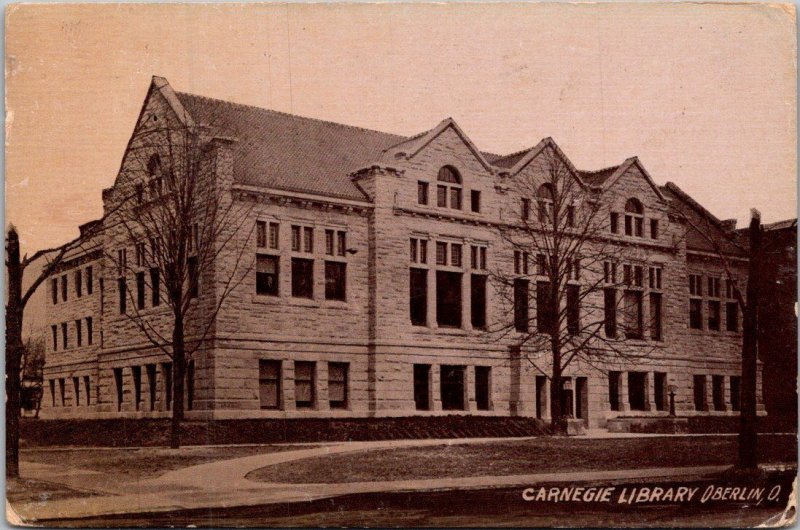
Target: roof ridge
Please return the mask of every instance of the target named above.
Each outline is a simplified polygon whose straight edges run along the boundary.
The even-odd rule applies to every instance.
[[[527,153],[528,152],[536,147],[536,145],[529,147],[521,149],[521,150],[504,155],[498,155],[499,158],[496,160],[500,160]]]
[[[403,138],[409,138],[399,134],[352,125],[296,114],[290,113],[249,104],[242,103],[186,92],[176,91],[177,96],[189,96],[195,98],[218,102],[230,105],[254,109],[271,113],[320,123],[330,125],[363,131],[363,132],[376,133]]]
[[[611,170],[615,170],[619,168],[622,164],[618,164],[616,165],[608,166],[606,167],[594,170],[578,170],[582,173],[598,173]]]

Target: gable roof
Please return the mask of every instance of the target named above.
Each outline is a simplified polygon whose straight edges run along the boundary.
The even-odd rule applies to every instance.
[[[613,173],[605,179],[601,185],[605,188],[610,187],[632,167],[635,165],[645,178],[647,182],[661,200],[665,200],[665,197],[661,189],[654,181],[646,169],[638,158],[635,156],[625,160],[621,165],[619,165]]]
[[[601,186],[613,175],[614,175],[620,166],[618,165],[596,170],[579,170],[579,175],[585,182],[591,186]]]
[[[366,201],[367,197],[349,177],[350,173],[377,161],[388,146],[405,139],[401,136],[229,102],[181,92],[174,92],[179,102],[196,122],[211,126],[216,134],[234,138],[234,183],[291,191],[311,193],[337,198]]]

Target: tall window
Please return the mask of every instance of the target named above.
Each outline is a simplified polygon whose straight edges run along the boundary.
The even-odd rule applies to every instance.
[[[549,183],[545,183],[540,186],[537,191],[538,219],[540,223],[553,223],[554,205],[554,193],[553,186]]]
[[[267,245],[267,223],[263,221],[256,221],[256,243],[258,248],[265,248]]]
[[[471,300],[471,324],[474,329],[484,329],[486,326],[486,275],[478,274],[471,274],[470,278]]]
[[[643,237],[643,228],[644,220],[642,203],[638,199],[632,198],[625,203],[625,235],[630,236]]]
[[[295,361],[295,400],[297,408],[312,408],[315,404],[315,380],[316,364],[313,362]]]
[[[620,410],[620,386],[621,372],[617,371],[609,371],[608,374],[609,402],[611,410],[616,411]]]
[[[427,264],[427,240],[414,238],[410,238],[410,261],[414,263]]]
[[[151,293],[151,304],[154,308],[160,305],[160,273],[159,269],[154,267],[150,269]]]
[[[82,283],[83,278],[81,269],[77,269],[75,272],[75,281],[76,297],[80,298],[83,294]]]
[[[327,300],[335,300],[346,301],[346,264],[342,262],[329,261],[325,261],[325,295]]]
[[[73,390],[75,399],[74,402],[74,406],[80,406],[80,396],[81,392],[80,391],[81,387],[80,386],[80,381],[79,377],[72,377],[73,386]]]
[[[729,301],[730,302],[726,302],[726,330],[730,332],[736,332],[739,330],[738,315],[739,314],[738,303]]]
[[[136,275],[137,299],[137,309],[141,310],[145,308],[145,272],[137,272]]]
[[[437,177],[438,184],[437,187],[437,205],[440,207],[448,207],[452,209],[462,209],[462,181],[459,173],[453,166],[444,166],[439,171]]]
[[[741,393],[740,376],[730,376],[730,389],[731,409],[734,411],[739,411],[740,407],[741,399],[740,401]]]
[[[51,325],[52,339],[52,348],[53,352],[58,350],[58,329],[57,325]]]
[[[530,217],[530,200],[526,198],[521,198],[521,216],[522,220],[528,220]]]
[[[610,229],[611,233],[616,234],[619,232],[619,214],[615,212],[611,212],[610,215]]]
[[[63,275],[61,279],[62,301],[67,301],[68,297],[68,277],[65,273],[65,275]]]
[[[604,288],[604,329],[606,337],[612,338],[616,337],[616,290],[612,288]]]
[[[550,293],[550,282],[537,282],[536,288],[537,329],[543,333],[549,333],[553,331],[553,326],[556,321],[557,316],[550,311],[549,303]]]
[[[123,377],[123,373],[122,368],[114,368],[113,371],[115,383],[116,394],[116,398],[117,410],[121,412],[123,401],[124,396]]]
[[[199,295],[199,282],[200,282],[197,256],[192,256],[187,259],[187,267],[189,286],[189,291],[190,297],[194,298]]]
[[[411,323],[415,326],[425,326],[427,323],[427,270],[424,269],[410,268],[410,297],[409,302]]]
[[[63,323],[61,324],[62,334],[62,339],[63,349],[67,349],[69,347],[68,338],[68,327],[67,323]]]
[[[53,278],[52,280],[51,278],[51,288],[52,302],[53,304],[57,304],[58,300],[58,280],[57,278]]]
[[[662,335],[662,293],[658,292],[651,292],[649,296],[650,314],[650,338],[653,340],[659,341],[663,340]]]
[[[93,294],[93,267],[89,265],[86,269],[86,290],[89,295]]]
[[[155,364],[146,364],[146,371],[148,387],[148,394],[149,410],[154,411],[155,409],[157,393],[156,376],[157,373]]]
[[[706,375],[693,375],[693,389],[695,410],[700,411],[704,411],[708,410],[706,394]]]
[[[443,410],[464,410],[464,380],[465,366],[456,366],[442,365],[440,369],[440,378],[441,402]]]
[[[567,304],[567,325],[568,333],[572,335],[578,334],[580,329],[580,290],[578,285],[570,284],[566,286]]]
[[[415,406],[416,410],[430,410],[430,373],[431,365],[425,364],[413,364],[413,381]]]
[[[481,192],[478,190],[471,190],[471,211],[476,213],[480,213],[481,209]]]
[[[654,219],[650,219],[650,235],[651,239],[658,239],[659,235],[659,229],[658,220]]]
[[[134,394],[135,410],[140,410],[141,400],[142,402],[141,389],[141,366],[131,366],[132,373],[134,390]]]
[[[702,295],[702,276],[695,274],[689,274],[689,290],[690,294],[689,305],[689,324],[691,329],[703,329],[702,318],[702,299],[700,298]]]
[[[423,205],[428,205],[429,185],[427,182],[418,181],[418,204]]]
[[[719,331],[720,329],[721,311],[720,302],[719,300],[708,300],[708,330]]]
[[[514,326],[516,331],[521,332],[527,332],[529,328],[529,280],[518,278],[514,280]]]
[[[667,409],[667,394],[666,373],[662,372],[654,372],[654,402],[656,410],[663,411]]]
[[[461,296],[461,273],[442,271],[436,271],[437,315],[437,322],[440,327],[461,327],[461,322],[462,301]]]
[[[91,389],[90,376],[86,375],[83,378],[85,393],[86,396],[85,403],[87,406],[91,405]]]
[[[292,266],[292,297],[313,298],[313,267],[314,261],[309,259],[292,258],[291,262]]]
[[[135,247],[136,259],[136,265],[140,267],[144,266],[146,263],[146,247],[145,243],[141,242],[140,243],[136,243]]]
[[[295,252],[299,252],[301,248],[301,227],[294,225],[291,228],[291,250]]]
[[[348,363],[328,363],[328,383],[329,405],[331,409],[343,409],[347,407],[348,397]]]
[[[82,322],[80,319],[76,320],[75,319],[76,337],[76,342],[78,347],[82,346],[83,344]]]
[[[279,228],[279,224],[274,222],[269,222],[269,248],[274,249],[279,249],[279,234],[280,230]]]
[[[490,410],[491,380],[491,368],[483,366],[475,366],[475,392],[476,408],[479,410]]]
[[[86,326],[87,342],[88,346],[93,344],[93,318],[91,317],[86,317]]]
[[[171,410],[172,404],[172,365],[169,361],[161,364],[161,368],[164,400],[166,410]]]
[[[627,290],[624,294],[624,313],[625,317],[624,321],[626,338],[633,339],[639,339],[643,338],[642,325],[642,291]]]
[[[263,295],[277,296],[279,293],[279,259],[277,256],[257,255],[256,272],[256,294]]]
[[[259,360],[259,391],[260,405],[262,409],[280,409],[281,372],[281,361],[269,360]]]
[[[727,408],[725,407],[724,388],[724,377],[721,375],[712,375],[712,395],[714,410],[717,411],[723,411]]]

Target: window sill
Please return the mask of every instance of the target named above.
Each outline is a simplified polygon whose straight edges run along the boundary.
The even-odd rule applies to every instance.
[[[321,300],[287,296],[275,295],[260,295],[256,294],[251,296],[251,302],[255,304],[292,306],[296,307],[319,308],[323,308],[349,310],[353,308],[352,304],[348,301],[332,300]]]

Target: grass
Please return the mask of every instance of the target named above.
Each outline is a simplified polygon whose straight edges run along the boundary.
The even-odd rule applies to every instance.
[[[122,479],[141,479],[154,478],[170,471],[210,462],[247,456],[299,449],[295,446],[240,446],[238,447],[185,447],[176,450],[164,448],[111,449],[93,450],[89,449],[59,450],[37,449],[23,450],[20,457],[24,470],[24,462],[47,464],[74,469],[89,470],[118,476]]]
[[[572,438],[543,437],[532,440],[381,450],[377,451],[332,455],[262,468],[248,474],[247,478],[255,481],[285,483],[339,483],[386,480],[413,480],[417,479],[526,474],[556,472],[610,470],[658,467],[677,467],[733,464],[736,460],[737,444],[735,437],[606,439],[584,440]],[[760,438],[769,441],[760,445],[760,462],[797,462],[797,442],[795,436],[770,436]]]
[[[7,479],[6,497],[8,502],[12,504],[20,504],[32,502],[45,502],[66,499],[76,499],[94,496],[94,494],[82,491],[75,490],[64,485],[32,479],[24,478]]]

